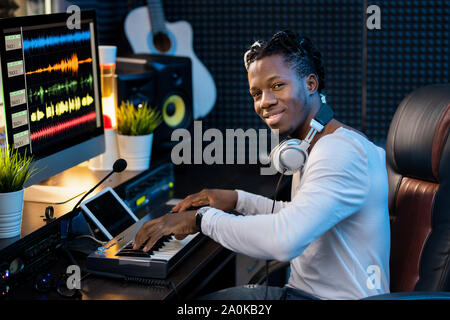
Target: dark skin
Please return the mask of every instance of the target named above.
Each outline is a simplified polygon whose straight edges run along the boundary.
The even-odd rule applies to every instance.
[[[279,130],[279,135],[288,134],[290,138],[304,139],[310,128],[309,124],[319,110],[321,102],[318,92],[318,77],[313,73],[301,79],[296,73],[285,61],[282,55],[272,55],[252,62],[248,69],[248,77],[250,93],[253,97],[255,111],[272,130]],[[145,243],[144,252],[148,251],[156,242],[160,238],[165,235],[174,234],[177,239],[183,239],[189,234],[193,234],[199,231],[196,226],[195,221],[196,210],[187,210],[192,207],[209,206],[222,210],[231,210],[235,208],[237,200],[237,192],[233,190],[211,189],[204,189],[199,192],[188,196],[178,204],[172,208],[172,212],[177,212],[177,214],[168,214],[145,223],[136,235],[134,243],[135,250]],[[332,119],[321,132],[316,134],[311,143],[310,152],[315,144],[322,137],[333,132],[341,126],[351,130],[355,130],[343,124],[335,119]]]
[[[158,239],[165,235],[169,235],[173,233],[178,240],[184,239],[187,235],[195,233],[199,231],[196,226],[195,219],[196,210],[186,210],[192,207],[209,206],[223,210],[230,210],[235,208],[237,197],[234,190],[204,189],[198,193],[187,196],[184,200],[172,208],[172,212],[177,212],[177,214],[167,214],[159,218],[151,220],[143,224],[136,236],[133,246],[134,249],[140,248],[143,243],[147,243],[142,251],[147,252],[153,246]]]

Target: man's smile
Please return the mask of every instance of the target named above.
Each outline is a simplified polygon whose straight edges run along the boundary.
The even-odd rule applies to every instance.
[[[263,117],[268,125],[274,125],[278,123],[281,119],[283,115],[285,110],[278,110],[280,111],[275,111],[267,113],[268,114],[263,115]]]

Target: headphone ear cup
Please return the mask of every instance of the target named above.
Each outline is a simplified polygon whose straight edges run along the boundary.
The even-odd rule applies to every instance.
[[[274,167],[278,172],[283,173],[284,170],[283,169],[281,166],[280,161],[280,151],[282,150],[282,146],[284,145],[286,141],[276,146],[271,152],[269,156],[271,162]]]
[[[298,146],[291,146],[286,148],[280,152],[279,162],[281,163],[282,167],[286,169],[286,174],[292,174],[301,169],[306,161],[307,157],[306,151]]]
[[[273,149],[269,157],[274,167],[278,172],[290,175],[301,169],[305,162],[308,156],[307,149],[309,148],[309,144],[307,142],[296,139],[289,139],[281,143]]]

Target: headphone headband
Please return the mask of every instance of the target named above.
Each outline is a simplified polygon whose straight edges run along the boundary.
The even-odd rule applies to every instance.
[[[322,124],[324,126],[330,122],[334,115],[334,113],[330,106],[329,106],[325,103],[321,103],[319,110],[315,116],[315,120]]]

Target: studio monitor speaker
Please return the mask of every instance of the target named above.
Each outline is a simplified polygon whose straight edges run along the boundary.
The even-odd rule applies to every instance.
[[[178,57],[163,55],[141,54],[136,54],[129,57],[118,57],[117,62],[116,72],[118,76],[118,104],[122,101],[128,101],[133,102],[135,106],[142,102],[147,101],[150,106],[158,109],[161,113],[163,120],[162,124],[155,130],[152,151],[152,160],[169,155],[173,146],[179,142],[171,142],[171,133],[178,128],[185,128],[192,132],[193,124],[192,70],[190,57]]]

